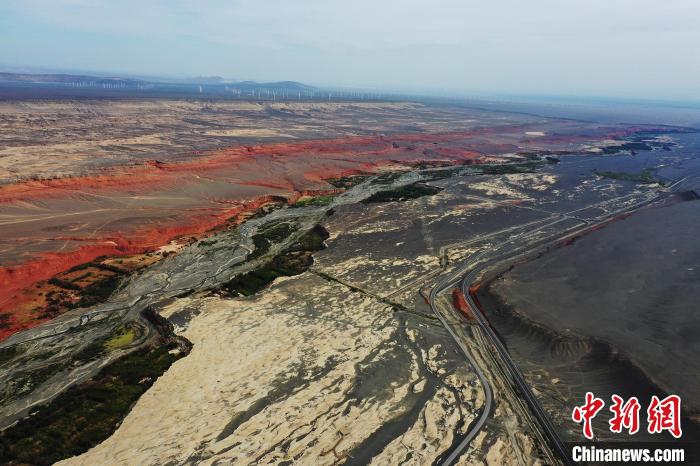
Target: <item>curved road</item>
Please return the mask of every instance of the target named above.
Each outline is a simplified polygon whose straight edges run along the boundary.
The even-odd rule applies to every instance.
[[[478,365],[462,340],[456,334],[439,311],[435,303],[437,295],[454,286],[449,277],[445,277],[436,284],[431,291],[429,301],[432,310],[455,341],[471,365],[480,381],[484,391],[485,398],[484,407],[479,418],[464,438],[441,464],[450,465],[457,459],[476,434],[480,431],[490,414],[493,401],[493,392],[492,387],[482,370]]]
[[[631,200],[640,194],[627,195],[597,203],[562,214],[553,214],[549,217],[542,219],[539,226],[513,236],[494,248],[485,250],[469,257],[463,265],[437,281],[430,291],[429,302],[432,310],[470,363],[482,385],[486,401],[479,418],[461,442],[453,448],[449,455],[442,461],[441,465],[451,465],[459,458],[472,440],[481,430],[492,411],[493,399],[493,387],[468,350],[466,342],[457,335],[440,311],[435,301],[439,295],[459,284],[468,305],[482,331],[492,344],[518,390],[541,427],[541,431],[546,437],[562,462],[571,464],[568,451],[546,413],[532,392],[519,369],[475,302],[469,290],[471,286],[484,271],[512,261],[520,256],[528,255],[546,248],[560,241],[573,237],[607,222],[619,215],[631,213],[661,199],[662,195],[654,193],[645,195],[642,199],[589,220],[574,216],[574,213],[597,207],[604,208],[621,201]],[[542,238],[533,238],[537,232],[565,220],[573,220],[579,222],[575,226],[566,228]],[[501,231],[506,232],[522,227],[527,227],[537,222],[530,222],[520,226],[512,227]],[[668,188],[672,188],[680,184],[681,179]],[[449,247],[460,245],[457,243]]]

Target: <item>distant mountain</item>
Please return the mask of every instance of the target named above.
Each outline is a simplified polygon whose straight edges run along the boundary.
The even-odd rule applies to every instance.
[[[57,74],[39,74],[17,73],[0,72],[0,82],[31,83],[80,84],[86,83],[99,84],[97,85],[108,84],[117,84],[131,86],[149,83],[146,81],[130,78],[112,77],[104,77],[81,75]]]
[[[0,72],[0,82],[10,83],[84,85],[98,86],[107,85],[124,87],[131,86],[160,85],[164,86],[175,85],[193,85],[212,86],[216,88],[239,89],[243,91],[250,91],[264,89],[284,89],[295,92],[300,91],[304,92],[315,91],[314,87],[297,82],[291,81],[271,82],[261,83],[253,81],[227,81],[219,76],[202,76],[188,79],[176,80],[147,80],[131,78],[62,74],[40,74]]]
[[[317,88],[305,84],[293,81],[270,82],[266,83],[260,83],[252,81],[242,81],[227,84],[228,87],[244,90],[267,89],[286,89],[290,91],[300,91],[304,92],[313,91]]]
[[[202,84],[220,84],[225,82],[224,78],[220,76],[200,76],[190,79],[185,79],[181,81],[187,84],[187,82],[191,83]]]
[[[289,81],[258,83],[253,81],[229,81],[217,76],[201,77],[181,79],[154,78],[142,79],[137,77],[97,76],[85,74],[0,72],[0,100],[44,99],[59,98],[130,98],[153,97],[198,98],[253,99],[261,100],[312,99],[317,98],[317,89],[299,82]]]

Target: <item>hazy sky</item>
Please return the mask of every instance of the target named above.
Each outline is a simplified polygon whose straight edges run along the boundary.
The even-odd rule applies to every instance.
[[[217,75],[229,78],[263,80],[295,80],[318,84],[471,92],[567,94],[700,99],[700,0],[343,0],[1,0],[0,5],[0,66],[23,66],[182,76]]]

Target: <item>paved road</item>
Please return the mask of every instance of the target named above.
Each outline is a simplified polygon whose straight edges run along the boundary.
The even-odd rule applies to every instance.
[[[449,455],[443,460],[442,464],[450,465],[458,458],[474,437],[479,432],[490,415],[493,403],[493,390],[489,381],[467,348],[463,340],[458,337],[437,307],[435,301],[438,295],[454,286],[453,277],[449,276],[439,281],[433,288],[430,293],[429,302],[433,312],[438,318],[449,333],[469,362],[477,376],[483,388],[485,400],[483,409],[477,421],[472,427],[465,437]]]
[[[498,269],[520,257],[536,253],[558,242],[596,227],[619,215],[631,213],[660,199],[663,195],[652,193],[642,195],[635,193],[593,204],[562,214],[553,214],[547,218],[521,225],[522,229],[536,225],[509,238],[495,248],[488,248],[470,257],[453,271],[439,279],[430,291],[429,301],[431,308],[463,353],[473,368],[483,387],[486,402],[478,420],[460,443],[453,448],[441,464],[449,465],[455,462],[482,428],[492,411],[493,397],[493,388],[481,369],[475,361],[468,348],[469,343],[458,336],[436,304],[437,297],[450,289],[459,285],[479,326],[494,348],[498,359],[502,360],[506,370],[540,426],[542,432],[562,462],[570,464],[569,453],[557,433],[547,414],[533,394],[519,369],[483,315],[470,293],[470,286],[487,270]],[[541,238],[536,237],[537,233],[566,220],[575,220],[578,224]],[[621,203],[622,207],[613,209],[591,219],[583,219],[574,214],[593,208],[606,209]],[[446,248],[459,246],[475,241],[471,240],[466,242],[453,244],[440,251],[440,255],[446,255]],[[499,234],[517,231],[517,226],[502,230]],[[499,235],[490,233],[489,239]],[[682,179],[670,186],[676,187]]]

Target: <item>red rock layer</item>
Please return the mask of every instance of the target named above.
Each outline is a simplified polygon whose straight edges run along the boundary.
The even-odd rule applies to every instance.
[[[198,235],[222,225],[246,211],[250,211],[271,200],[283,198],[292,203],[301,196],[337,192],[324,179],[378,171],[388,167],[408,167],[423,163],[466,164],[498,160],[497,154],[511,152],[516,148],[510,141],[517,141],[524,128],[515,124],[461,132],[352,137],[337,139],[234,147],[179,162],[168,163],[153,161],[145,164],[110,168],[88,175],[45,180],[30,180],[0,187],[0,284],[0,313],[12,312],[18,305],[22,290],[63,271],[101,256],[132,254],[152,250],[180,236]]]
[[[456,288],[452,290],[453,304],[457,310],[458,310],[469,320],[473,320],[474,317],[467,303],[464,295],[461,290]]]
[[[255,211],[266,204],[280,201],[272,196],[262,196],[254,201],[231,208],[212,217],[189,223],[133,232],[127,237],[121,236],[101,237],[102,244],[92,244],[81,246],[70,252],[51,252],[42,254],[39,258],[11,267],[0,267],[0,314],[9,313],[11,320],[3,322],[3,327],[0,327],[0,341],[19,331],[27,329],[49,319],[23,316],[14,313],[24,302],[31,301],[32,296],[25,291],[39,282],[50,278],[75,266],[83,264],[104,256],[119,256],[146,253],[154,250],[178,237],[198,236],[211,231],[225,223],[237,220],[242,214]]]
[[[17,218],[0,225],[5,239],[14,241],[15,248],[3,244],[0,260],[0,313],[10,314],[10,320],[0,331],[0,338],[39,323],[40,319],[13,319],[13,310],[20,308],[27,289],[73,267],[93,260],[98,257],[137,254],[151,251],[178,237],[199,235],[216,228],[245,212],[257,209],[261,205],[281,198],[294,203],[299,197],[338,193],[343,191],[325,184],[324,179],[371,172],[390,166],[409,165],[421,160],[427,144],[431,150],[436,143],[451,143],[471,137],[473,133],[445,133],[383,137],[357,137],[329,140],[234,147],[178,163],[151,162],[141,165],[116,167],[87,175],[44,180],[30,180],[0,187],[0,209]],[[473,150],[456,149],[436,157],[442,162],[451,164],[489,160]],[[115,208],[113,204],[124,199],[128,201]]]
[[[330,158],[359,163],[359,169],[368,170],[392,163],[400,163],[402,159],[421,160],[421,152],[402,143],[408,142],[428,144],[452,142],[493,131],[489,128],[466,132],[410,135],[395,135],[390,138],[379,136],[355,137],[327,140],[317,140],[289,143],[278,143],[255,146],[237,146],[186,161],[170,163],[151,161],[144,164],[106,169],[92,175],[25,181],[0,187],[0,204],[28,198],[35,199],[55,196],[58,191],[64,190],[87,191],[113,189],[123,190],[162,187],[176,183],[183,174],[205,175],[221,169],[229,169],[259,160],[273,161],[280,158],[303,157],[313,161],[315,157]],[[452,159],[456,162],[462,160],[477,159],[482,155],[475,151],[443,148],[444,156]],[[279,188],[289,188],[289,184],[280,184],[278,180],[261,179],[258,185]],[[312,171],[307,175],[318,178],[326,178],[343,175],[335,171],[316,173]],[[501,129],[506,132],[515,131],[514,126]]]

